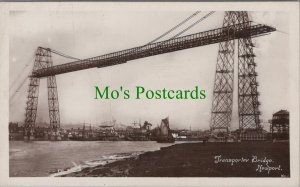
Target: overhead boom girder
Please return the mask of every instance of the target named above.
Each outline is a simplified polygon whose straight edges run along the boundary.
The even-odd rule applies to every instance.
[[[191,48],[212,44],[219,43],[225,41],[237,39],[247,37],[255,37],[266,34],[277,30],[272,27],[266,25],[258,24],[245,27],[241,24],[245,24],[249,25],[249,22],[244,22],[246,23],[237,24],[233,26],[225,27],[197,33],[180,37],[167,40],[133,48],[86,59],[72,62],[60,65],[40,69],[33,71],[31,76],[40,78],[45,77],[76,71],[92,68],[100,68],[125,63],[128,61],[147,57],[176,51]]]

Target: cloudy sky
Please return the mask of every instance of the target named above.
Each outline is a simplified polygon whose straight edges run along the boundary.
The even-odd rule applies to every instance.
[[[114,119],[124,124],[130,125],[133,121],[146,120],[157,125],[163,117],[169,116],[171,125],[175,128],[209,129],[213,82],[217,56],[218,44],[208,46],[200,47],[132,61],[125,64],[99,69],[97,68],[69,73],[56,76],[57,80],[61,119],[61,124],[71,123],[76,124],[86,122],[96,124]],[[47,47],[81,59],[92,57],[145,44],[168,30],[193,13],[194,12],[140,12],[128,11],[84,12],[10,12],[10,27],[9,46],[10,58],[9,82],[10,86],[10,121],[24,121],[27,92],[29,82],[28,78],[20,88],[20,86],[26,76],[30,74],[34,60],[34,53],[38,46]],[[270,119],[273,113],[281,109],[289,109],[289,65],[289,17],[287,12],[250,12],[251,19],[258,23],[263,23],[277,28],[281,32],[275,32],[270,35],[254,38],[257,67],[258,77],[262,116],[264,120]],[[191,89],[197,86],[206,90],[207,96],[206,100],[122,100],[95,100],[95,86],[102,88],[106,86],[117,89],[121,86],[132,91],[138,85],[143,86],[147,89]],[[49,122],[46,83],[46,79],[42,79],[40,89],[37,122]],[[190,30],[186,34],[194,33],[220,27],[223,20],[224,12],[216,12],[216,13]],[[233,109],[233,129],[238,127],[237,102],[235,102]],[[71,61],[53,55],[54,65],[62,64]],[[182,29],[208,12],[202,12],[180,29]],[[237,92],[233,97],[237,101]],[[175,32],[169,36],[174,36]]]

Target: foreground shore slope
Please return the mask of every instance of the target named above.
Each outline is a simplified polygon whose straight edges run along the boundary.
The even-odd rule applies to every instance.
[[[79,172],[68,174],[63,177],[99,177],[103,176],[110,177],[122,177],[126,176],[131,177],[290,177],[289,142],[246,142],[238,143],[188,143],[178,144],[163,148],[157,151],[144,153],[135,158],[131,158],[114,162],[103,166],[99,166],[91,168],[86,168]],[[224,162],[218,161],[217,157],[222,158]],[[235,159],[236,162],[231,163],[229,159]]]

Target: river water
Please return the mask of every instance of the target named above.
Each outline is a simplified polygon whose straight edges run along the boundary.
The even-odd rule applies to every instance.
[[[10,177],[36,177],[55,176],[72,172],[77,171],[85,167],[91,167],[99,165],[103,165],[117,160],[130,157],[135,156],[143,152],[159,150],[162,147],[173,145],[169,143],[162,144],[151,141],[116,141],[112,142],[106,141],[37,141],[30,142],[16,141],[11,141],[9,144],[9,169]]]

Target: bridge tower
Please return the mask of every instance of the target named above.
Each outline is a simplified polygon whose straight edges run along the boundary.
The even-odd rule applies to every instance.
[[[27,99],[26,108],[25,120],[24,129],[24,140],[33,140],[35,137],[35,124],[37,113],[38,101],[40,78],[32,76],[30,76],[30,80]],[[57,89],[56,80],[55,76],[47,76],[48,98],[48,102],[49,112],[50,124],[49,135],[51,140],[56,140],[59,136],[60,120],[59,111],[59,107]],[[35,54],[35,60],[33,68],[33,71],[44,68],[48,68],[54,65],[53,64],[51,53],[51,50],[46,48],[38,47]]]
[[[257,74],[255,70],[256,64],[254,58],[253,48],[254,46],[249,33],[244,33],[243,37],[237,39],[238,47],[237,55],[238,63],[238,104],[239,124],[239,128],[241,132],[248,130],[257,131],[260,129],[259,122],[259,117],[260,113],[258,107],[259,104],[258,99],[258,93],[257,89],[258,85],[256,78]],[[232,115],[234,80],[235,43],[237,42],[233,40],[227,39],[229,40],[219,43],[219,49],[218,53],[214,85],[210,127],[213,134],[221,132],[226,134],[230,132],[230,128]],[[223,27],[229,27],[228,31],[228,37],[233,32],[240,27],[246,28],[251,26],[251,22],[246,11],[229,11],[224,14]]]

